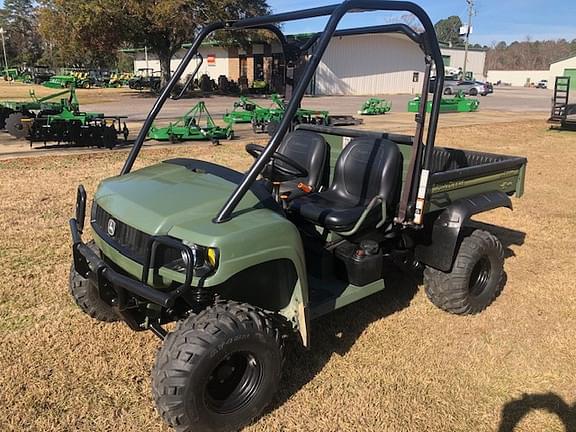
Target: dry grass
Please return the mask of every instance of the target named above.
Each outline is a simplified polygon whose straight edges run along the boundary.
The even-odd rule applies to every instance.
[[[0,101],[7,100],[30,100],[30,90],[34,90],[37,97],[44,97],[64,90],[43,87],[42,85],[28,84],[17,82],[7,82],[0,79]],[[81,105],[84,104],[109,102],[117,100],[123,94],[131,91],[127,89],[117,88],[112,88],[108,89],[102,88],[96,88],[92,89],[77,89],[76,93]]]
[[[483,217],[483,221],[510,229],[494,229],[507,246],[507,287],[493,306],[477,317],[455,317],[440,311],[430,304],[413,279],[393,273],[389,290],[318,321],[313,327],[313,349],[290,355],[281,391],[270,411],[247,431],[497,431],[505,408],[507,415],[530,411],[514,430],[533,431],[563,431],[559,417],[546,411],[558,411],[573,430],[576,425],[573,404],[576,369],[573,346],[576,335],[576,307],[573,300],[576,239],[576,182],[573,172],[576,165],[576,135],[548,132],[543,122],[442,129],[439,135],[440,144],[529,156],[526,196],[515,202],[515,211],[498,210]],[[75,186],[82,181],[91,195],[100,179],[118,173],[126,153],[114,152],[71,156],[0,161],[0,431],[165,431],[150,399],[149,374],[159,342],[152,334],[134,334],[122,324],[103,325],[93,322],[74,306],[66,293],[70,254],[67,220],[72,212]],[[217,148],[202,144],[164,149],[146,149],[139,163],[143,165],[177,155],[202,158],[242,168],[250,161],[237,141]],[[514,422],[506,420],[501,431],[509,431]],[[537,411],[529,409],[541,406],[547,409]]]

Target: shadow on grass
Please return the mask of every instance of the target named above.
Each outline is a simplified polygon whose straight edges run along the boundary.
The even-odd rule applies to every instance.
[[[576,432],[576,405],[570,405],[559,396],[550,392],[551,393],[531,394],[524,394],[521,398],[510,401],[504,405],[502,409],[500,425],[497,432],[513,432],[515,428],[522,420],[526,416],[531,412],[536,411],[542,411],[557,415],[565,427],[566,432]]]
[[[391,315],[408,307],[417,291],[421,276],[416,274],[412,275],[403,273],[391,265],[384,270],[386,275],[384,279],[386,288],[382,291],[360,301],[313,321],[311,331],[311,349],[307,350],[296,344],[291,344],[287,349],[287,357],[283,377],[280,388],[272,405],[268,408],[267,412],[271,412],[278,408],[310,381],[321,371],[334,353],[341,356],[346,354],[369,325],[374,322]]]

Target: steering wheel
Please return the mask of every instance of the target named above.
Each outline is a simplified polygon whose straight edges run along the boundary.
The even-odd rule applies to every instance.
[[[301,164],[286,156],[278,152],[274,152],[271,157],[271,163],[267,166],[270,168],[263,171],[263,175],[273,181],[287,181],[297,178],[308,177],[308,171]],[[248,153],[255,158],[259,158],[265,148],[256,144],[247,144],[245,148]]]

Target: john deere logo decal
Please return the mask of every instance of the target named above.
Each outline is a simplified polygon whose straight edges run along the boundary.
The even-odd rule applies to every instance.
[[[116,229],[116,223],[114,219],[109,219],[107,227],[107,232],[110,236],[114,236]]]

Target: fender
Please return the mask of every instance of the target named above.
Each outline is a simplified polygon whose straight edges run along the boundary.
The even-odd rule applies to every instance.
[[[416,259],[429,266],[446,272],[451,270],[457,249],[462,239],[462,231],[465,224],[473,215],[501,207],[512,209],[512,203],[510,197],[501,191],[493,191],[476,195],[472,197],[454,201],[451,205],[441,212],[434,222],[431,231],[428,243],[416,245],[415,254]]]

